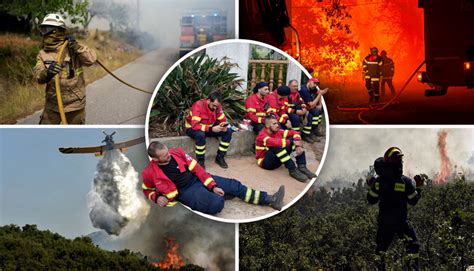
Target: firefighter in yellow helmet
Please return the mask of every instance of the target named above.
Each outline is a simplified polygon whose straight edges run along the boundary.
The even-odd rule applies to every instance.
[[[411,179],[403,174],[403,153],[398,147],[390,147],[385,153],[383,158],[381,157],[375,160],[374,165],[374,169],[378,176],[374,181],[369,182],[370,188],[367,195],[368,204],[374,204],[379,203],[378,226],[376,238],[376,257],[378,270],[385,270],[385,263],[384,256],[390,245],[395,235],[404,240],[407,253],[406,263],[409,270],[418,270],[419,266],[418,255],[420,246],[417,235],[414,228],[408,220],[407,209],[407,204],[416,205],[421,197],[421,190],[419,187],[423,185],[415,176],[416,183]]]
[[[57,73],[60,77],[60,87],[64,110],[68,124],[85,124],[85,109],[86,99],[85,82],[83,72],[83,66],[90,66],[96,62],[96,53],[83,44],[78,43],[72,35],[66,35],[66,25],[64,19],[59,14],[48,14],[44,19],[40,25],[40,33],[43,39],[42,44],[42,48],[38,54],[36,64],[33,70],[34,76],[36,81],[41,84],[46,84],[45,102],[45,106],[41,117],[40,124],[59,124],[61,122],[58,105],[54,78]],[[67,39],[70,45],[64,50],[62,60],[58,62],[57,59],[60,49]]]

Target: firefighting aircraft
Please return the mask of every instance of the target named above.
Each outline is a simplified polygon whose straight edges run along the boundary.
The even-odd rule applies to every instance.
[[[101,131],[105,134],[105,139],[101,142],[106,144],[105,145],[89,147],[73,147],[59,148],[59,152],[66,154],[89,153],[95,153],[95,156],[102,156],[105,152],[110,151],[114,149],[118,149],[122,152],[126,152],[128,150],[127,146],[128,147],[139,144],[145,142],[145,138],[143,137],[133,139],[125,142],[115,143],[113,139],[113,135],[117,132],[114,132],[108,135],[105,131]]]

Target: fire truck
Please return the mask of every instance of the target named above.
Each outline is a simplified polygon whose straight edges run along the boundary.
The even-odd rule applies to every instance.
[[[446,94],[448,87],[461,87],[474,88],[474,0],[453,0],[449,1],[441,0],[418,0],[418,7],[424,9],[424,30],[426,70],[418,74],[418,81],[428,84],[431,88],[425,91],[425,96],[440,96]]]
[[[225,39],[228,37],[227,28],[227,17],[224,11],[213,10],[191,10],[184,13],[181,18],[180,23],[181,31],[179,56],[181,57],[198,47],[211,42]]]

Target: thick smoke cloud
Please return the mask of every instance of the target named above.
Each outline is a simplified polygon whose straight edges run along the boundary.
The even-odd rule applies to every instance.
[[[88,195],[88,203],[90,210],[90,218],[93,226],[104,230],[109,234],[119,235],[126,228],[125,232],[133,232],[144,220],[148,214],[149,208],[142,195],[138,194],[137,187],[139,180],[137,173],[126,156],[117,150],[112,150],[104,154],[104,156],[97,165],[97,169],[92,188]]]
[[[388,147],[395,146],[401,148],[405,155],[404,174],[411,176],[420,173],[426,173],[432,176],[440,171],[441,163],[440,154],[438,148],[438,132],[442,129],[422,128],[393,128],[389,129],[377,128],[362,129],[358,128],[349,128],[339,129],[331,128],[330,143],[326,160],[319,178],[320,182],[326,183],[336,179],[340,181],[345,179],[349,184],[357,181],[357,177],[363,177],[363,172],[368,170],[376,158],[382,156]],[[447,133],[446,141],[447,153],[452,164],[452,169],[456,164],[458,169],[469,170],[468,162],[474,148],[474,129],[444,129]]]

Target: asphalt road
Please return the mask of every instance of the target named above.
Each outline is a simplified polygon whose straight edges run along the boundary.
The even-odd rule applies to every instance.
[[[110,75],[107,75],[102,78],[86,86],[86,124],[132,124],[145,125],[145,117],[151,95],[132,89],[118,81]],[[177,52],[171,49],[157,49],[146,54],[134,61],[114,71],[116,75],[129,83],[145,90],[153,91],[156,86],[163,75],[177,59]],[[38,111],[33,114],[18,121],[17,124],[38,124],[42,111]]]

